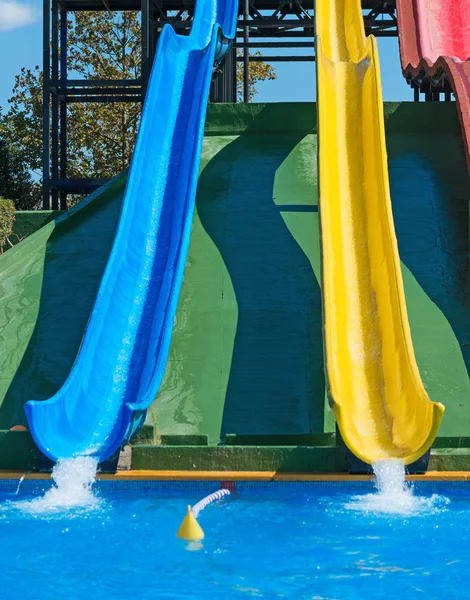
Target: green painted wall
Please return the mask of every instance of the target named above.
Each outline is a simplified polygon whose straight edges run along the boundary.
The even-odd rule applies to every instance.
[[[325,405],[321,326],[320,271],[316,185],[316,117],[314,104],[269,105],[210,105],[192,237],[167,370],[161,392],[149,412],[147,423],[153,425],[162,442],[176,435],[207,436],[209,444],[215,444],[227,434],[245,435],[255,446],[258,433],[274,438],[335,431],[332,413]],[[455,106],[450,103],[385,104],[392,197],[414,344],[421,373],[430,396],[447,406],[440,434],[451,440],[470,435],[469,376],[470,277],[468,267],[468,201],[470,190]],[[0,257],[0,430],[25,423],[23,405],[26,400],[48,398],[62,385],[75,358],[110,249],[120,208],[125,179],[121,178]],[[2,448],[11,448],[11,440],[31,438],[19,435],[0,445],[0,467],[5,464]]]
[[[36,211],[16,211],[12,234],[9,237],[11,244],[15,245],[50,222],[56,217],[60,216],[60,211],[54,211],[50,210],[46,211],[38,210]],[[3,248],[4,253],[12,247],[7,243]]]
[[[21,240],[27,237],[56,218],[60,216],[61,211],[55,210],[39,210],[37,211],[16,211],[15,216],[15,220],[13,230],[14,236],[13,243],[17,243],[15,236]]]
[[[413,103],[409,105],[398,105],[387,123],[387,145],[393,210],[405,285],[405,290],[414,346],[422,378],[431,398],[444,404],[446,409],[438,436],[468,436],[470,432],[470,291],[468,207],[470,187],[459,123],[454,104],[444,103],[435,108],[429,103]]]
[[[227,433],[298,433],[321,432],[324,428],[324,386],[319,277],[320,271],[316,185],[316,137],[306,132],[295,134],[246,133],[239,136],[213,136],[206,139],[197,199],[197,210],[170,359],[160,395],[149,414],[159,434],[206,433],[211,443],[217,443]]]
[[[104,189],[90,197],[78,207],[38,231],[0,257],[0,429],[9,429],[12,425],[26,424],[23,404],[30,399],[44,399],[55,393],[65,380],[76,356],[111,245],[118,217],[125,179],[121,176]]]
[[[345,451],[340,447],[319,448],[315,447],[289,446],[278,447],[268,446],[212,446],[208,447],[196,446],[156,446],[142,445],[133,447],[132,469],[178,470],[263,471],[296,472],[338,472],[346,470]]]
[[[319,290],[320,268],[316,190],[316,144],[314,112],[308,104],[293,110],[284,105],[217,106],[209,125],[198,192],[197,211],[180,306],[186,308],[178,316],[166,376],[159,396],[149,412],[149,420],[160,434],[207,434],[213,444],[228,433],[281,433],[331,431],[335,428],[330,409],[323,404],[324,389]],[[464,345],[470,337],[467,200],[470,193],[459,124],[453,104],[390,103],[385,106],[392,197],[413,339],[421,374],[431,398],[447,405],[440,436],[460,436],[470,431],[469,346]],[[240,136],[214,135],[228,130],[232,121]],[[282,115],[294,113],[301,118],[287,122]],[[286,122],[297,133],[285,134]],[[304,293],[311,300],[304,304]]]

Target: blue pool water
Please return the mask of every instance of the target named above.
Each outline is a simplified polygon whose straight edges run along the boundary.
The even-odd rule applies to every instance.
[[[140,485],[129,484],[127,490],[108,482],[95,485],[96,505],[63,509],[37,507],[31,499],[40,495],[44,483],[26,481],[17,496],[11,483],[10,491],[0,492],[0,597],[9,600],[116,600],[136,598],[140,600],[277,598],[344,600],[394,598],[410,600],[421,598],[468,599],[470,582],[470,489],[463,484],[438,489],[429,485],[417,485],[414,494],[423,497],[405,514],[377,513],[368,495],[373,491],[370,484],[355,484],[351,486],[303,484],[240,485],[238,499],[209,506],[200,513],[199,521],[206,535],[202,548],[194,549],[174,537],[188,506],[218,488],[213,483],[185,484],[144,483]]]

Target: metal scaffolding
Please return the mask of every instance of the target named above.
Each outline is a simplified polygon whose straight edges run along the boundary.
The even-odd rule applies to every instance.
[[[408,83],[414,92],[414,101],[421,101],[420,93],[424,95],[424,101],[428,102],[445,101],[452,101],[452,97],[454,93],[444,71],[440,71],[435,79],[430,79],[424,72],[421,77],[413,79],[408,79]]]
[[[67,104],[75,102],[142,102],[144,97],[156,49],[158,34],[164,24],[170,23],[178,34],[188,34],[194,12],[194,0],[43,0],[43,209],[66,209],[67,194],[87,194],[101,186],[106,180],[89,178],[75,179],[67,178]],[[215,69],[211,89],[211,102],[237,102],[236,68],[238,62],[243,64],[242,98],[246,103],[249,99],[248,67],[251,61],[276,62],[310,62],[315,60],[314,51],[315,24],[314,19],[314,0],[240,0],[236,39],[223,64]],[[116,80],[68,79],[67,66],[67,14],[80,11],[140,11],[142,28],[141,43],[141,78],[134,80]],[[366,33],[384,37],[397,36],[395,0],[362,0]],[[286,55],[272,51],[286,49],[304,49],[303,53]],[[261,50],[270,49],[262,57],[250,54],[251,49]]]

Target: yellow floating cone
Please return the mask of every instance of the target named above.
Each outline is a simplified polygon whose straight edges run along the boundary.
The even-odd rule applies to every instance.
[[[188,506],[188,511],[177,533],[177,537],[184,539],[188,541],[195,541],[200,540],[204,538],[204,533],[202,529],[196,519],[191,512],[191,508],[192,507]]]

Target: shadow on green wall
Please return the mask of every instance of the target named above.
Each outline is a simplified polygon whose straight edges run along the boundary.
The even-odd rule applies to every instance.
[[[470,374],[470,272],[468,261],[469,245],[469,203],[470,189],[462,142],[457,136],[408,135],[390,137],[388,141],[391,185],[395,223],[401,258],[428,297],[440,308],[451,326],[458,341],[468,373]]]
[[[88,205],[57,224],[47,243],[36,325],[26,347],[17,344],[16,351],[25,353],[0,407],[0,429],[9,429],[12,425],[27,424],[23,408],[24,403],[32,399],[39,400],[47,399],[58,391],[66,379],[76,357],[110,251],[121,205],[123,181]],[[28,281],[24,281],[23,294],[37,295],[37,291],[28,289]],[[40,283],[40,278],[33,279]]]
[[[325,386],[323,366],[322,332],[320,288],[308,258],[290,231],[273,199],[275,176],[280,166],[306,134],[243,134],[219,152],[204,169],[199,182],[197,206],[202,225],[217,247],[227,268],[235,294],[238,310],[238,319],[229,379],[226,394],[221,435],[228,433],[304,433],[323,430],[324,394]],[[295,196],[295,178],[290,197],[275,199],[283,210],[289,210],[290,203],[293,211],[313,212],[317,206],[302,206]],[[318,245],[318,240],[312,230],[312,243]],[[312,188],[310,202],[314,201],[316,191]]]

